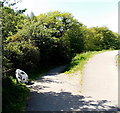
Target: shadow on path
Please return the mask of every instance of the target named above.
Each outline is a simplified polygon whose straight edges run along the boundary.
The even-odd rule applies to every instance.
[[[82,95],[72,95],[71,93],[65,92],[56,93],[54,92],[45,92],[43,93],[31,92],[31,98],[29,101],[28,99],[26,111],[117,111],[117,108],[113,106],[109,105],[107,100],[102,100],[96,101],[94,100],[90,97],[85,97]]]
[[[78,89],[79,84],[77,85],[78,84],[69,83],[69,79],[65,78],[65,76],[59,75],[61,71],[65,68],[65,66],[61,66],[52,70],[45,74],[44,75],[43,77],[35,81],[35,84],[34,84],[28,87],[31,89],[30,96],[30,97],[26,104],[26,113],[59,113],[60,111],[64,111],[64,113],[68,113],[67,110],[70,113],[77,113],[71,111],[82,111],[82,113],[84,113],[83,111],[87,112],[92,111],[90,112],[94,113],[94,111],[101,111],[99,112],[104,113],[106,111],[111,111],[111,113],[116,113],[117,109],[115,106],[110,105],[110,104],[111,103],[106,100],[94,100],[92,97],[88,96],[83,96],[82,94],[74,92],[75,91],[80,91],[75,89],[76,88]],[[73,83],[73,79],[72,77],[72,81]],[[74,81],[75,83],[77,82],[75,81]],[[100,112],[102,111],[104,111],[104,112]],[[62,80],[61,78],[62,76]],[[66,90],[63,90],[64,89]]]

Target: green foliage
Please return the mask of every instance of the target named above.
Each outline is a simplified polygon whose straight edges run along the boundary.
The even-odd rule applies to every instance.
[[[49,12],[45,14],[42,14],[37,17],[37,20],[46,28],[51,30],[51,33],[52,37],[60,38],[63,34],[75,24],[77,24],[77,20],[73,18],[73,16],[69,13],[62,13],[58,11],[53,11],[55,12]]]
[[[38,48],[33,46],[33,45],[29,43],[24,41],[20,42],[14,41],[16,42],[10,42],[4,47],[4,51],[3,53],[5,58],[10,60],[5,62],[10,63],[14,64],[13,65],[12,67],[14,68],[18,68],[26,70],[29,69],[36,69],[38,64],[39,64],[39,57],[40,55],[39,50]]]
[[[105,52],[105,50],[101,51],[97,51],[99,52],[95,51],[91,52],[90,51],[88,52],[84,52],[86,53],[77,54],[74,58],[73,57],[71,61],[64,71],[66,72],[64,73],[68,73],[66,74],[71,73],[75,73],[76,71],[80,71],[80,73],[82,73],[84,66],[89,59],[90,58],[94,55],[102,52]],[[107,50],[106,49],[106,51],[107,51]]]
[[[66,41],[66,42],[69,46],[70,50],[71,48],[71,53],[75,54],[73,53],[77,54],[75,53],[81,53],[84,49],[84,31],[83,30],[84,26],[83,25],[79,23],[78,25],[74,25],[73,27],[68,30],[62,38],[62,39]]]
[[[87,32],[86,31],[85,42],[85,50],[87,51],[92,50],[92,51],[96,50],[111,49],[116,49],[120,48],[119,45],[118,38],[118,34],[115,33],[109,30],[108,28],[104,27],[92,27],[94,28],[90,28],[86,30]]]
[[[116,58],[118,67],[120,66],[120,54],[118,54]]]
[[[118,64],[120,67],[120,54],[118,57]]]
[[[32,19],[29,21],[30,20],[26,20],[24,26],[23,25],[22,30],[19,31],[19,34],[27,41],[32,40],[32,43],[39,48],[41,54],[40,55],[41,62],[40,64],[45,66],[51,64],[59,64],[68,62],[71,58],[72,52],[75,53],[77,52],[78,53],[82,51],[83,43],[82,45],[83,39],[81,32],[79,33],[80,28],[81,30],[82,24],[78,23],[69,13],[61,13],[57,11],[53,12],[50,12],[46,14],[42,14],[36,18],[38,19],[36,20]],[[70,38],[69,38],[71,34],[69,33],[75,28],[75,30],[73,31],[77,32],[77,36],[75,32],[72,36],[74,36]],[[64,42],[64,34],[68,35],[68,40]],[[68,42],[69,41],[73,40],[71,39],[75,40],[74,43],[68,45]],[[74,45],[77,41],[78,38],[79,40],[77,47],[73,47]],[[78,48],[78,45],[80,49],[75,50],[75,48]],[[71,46],[73,48],[68,48]],[[75,27],[76,25],[78,27]],[[74,51],[71,50],[74,49]]]
[[[22,22],[24,22],[19,29],[19,31],[17,27],[13,28],[15,29],[17,33],[15,35],[13,30],[11,31],[14,35],[7,37],[6,38],[4,46],[4,62],[7,62],[4,67],[11,68],[9,67],[16,68],[20,68],[26,71],[28,67],[32,69],[34,69],[37,67],[48,67],[51,65],[55,65],[59,64],[68,63],[71,59],[75,55],[85,51],[92,51],[97,50],[97,51],[105,49],[116,49],[120,48],[118,46],[120,42],[118,40],[118,34],[114,33],[107,28],[105,27],[95,27],[87,29],[84,25],[80,23],[69,13],[62,13],[58,11],[53,11],[55,12],[49,12],[45,14],[42,14],[38,16],[34,16],[30,18],[22,19]],[[10,14],[16,14],[13,9],[7,8],[10,10]],[[20,15],[20,19],[22,15],[18,14],[17,19]],[[14,17],[13,19],[10,21],[14,21]],[[16,62],[20,62],[19,64]],[[12,25],[11,23],[10,26]]]
[[[24,110],[25,102],[28,96],[28,92],[29,92],[28,88],[25,88],[27,87],[20,85],[22,84],[16,84],[16,81],[11,77],[3,77],[2,80],[2,96],[3,94],[2,101],[2,106],[3,106],[2,110],[4,110],[1,112],[5,113],[9,113],[7,112],[11,113],[15,113],[17,112],[22,113]]]
[[[22,15],[16,12],[12,9],[9,7],[2,7],[1,9],[0,7],[0,12],[2,12],[1,15],[2,29],[2,36],[4,41],[5,39],[5,38],[14,34],[17,33],[18,29],[22,28],[21,27],[21,23],[22,24],[25,17],[25,16]]]

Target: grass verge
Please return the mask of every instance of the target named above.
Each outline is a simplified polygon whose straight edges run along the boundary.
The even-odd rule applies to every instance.
[[[116,58],[117,62],[117,65],[120,66],[120,54],[118,54]]]
[[[80,71],[80,74],[82,74],[82,72],[86,63],[93,55],[107,51],[112,51],[110,50],[104,50],[100,51],[92,51],[91,53],[91,51],[79,54],[76,55],[72,60],[70,64],[67,64],[69,65],[65,68],[64,73],[67,74],[74,73],[78,71]]]
[[[118,57],[118,64],[120,67],[120,54]]]
[[[76,75],[76,73],[79,75],[80,79],[80,92],[82,92],[82,82],[83,70],[85,65],[90,58],[97,54],[108,51],[113,51],[111,50],[104,50],[100,51],[96,51],[90,52],[91,51],[79,54],[76,55],[68,65],[65,69],[64,72],[66,74],[70,74],[68,75],[72,76]]]

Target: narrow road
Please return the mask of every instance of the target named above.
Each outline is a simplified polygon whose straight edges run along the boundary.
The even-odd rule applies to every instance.
[[[59,72],[63,71],[66,66],[61,66],[51,70],[47,73],[41,78],[37,80],[35,80],[33,85],[28,86],[26,86],[30,88],[30,97],[28,101],[27,102],[26,111],[30,112],[28,111],[70,111],[75,109],[79,109],[79,103],[80,105],[82,104],[78,102],[80,101],[79,100],[84,97],[80,95],[80,76],[78,75],[70,76]]]
[[[59,73],[65,68],[65,66],[61,66],[49,71],[48,73],[44,74],[45,75],[41,78],[37,80],[35,80],[33,85],[28,86],[26,86],[30,88],[30,97],[26,104],[26,112],[28,113],[32,111],[81,111],[117,111],[116,106],[115,108],[116,102],[117,94],[117,81],[115,67],[115,63],[113,59],[113,58],[117,52],[107,52],[95,56],[89,61],[87,67],[85,68],[86,72],[85,73],[83,83],[84,81],[83,88],[83,93],[79,93],[81,92],[80,81],[80,73],[73,74],[75,75],[73,76],[67,75],[63,73]],[[105,70],[106,66],[107,62],[109,66],[110,63],[109,69],[111,69],[109,73],[109,77],[107,71]],[[100,67],[99,68],[105,69],[103,70],[100,69],[100,71],[95,73],[94,71],[98,70],[98,66],[102,65],[101,62],[104,62],[104,65]],[[88,67],[93,69],[90,71],[94,73],[94,75],[88,74],[90,73]],[[106,95],[111,95],[110,98],[102,98],[101,94],[106,97],[109,97]],[[92,64],[96,66],[95,67],[91,67],[91,62],[95,62]],[[102,86],[106,86],[107,93],[105,89],[102,89]],[[110,101],[114,96],[113,103],[108,102]],[[100,78],[93,77],[97,75],[102,77]],[[95,59],[97,58],[95,57],[99,56],[99,59]],[[106,78],[109,82],[107,84]],[[112,93],[114,95],[108,94],[112,92]],[[103,58],[103,61],[99,60]],[[109,58],[108,57],[110,57],[110,61],[108,60]],[[98,98],[94,98],[96,97],[97,94]],[[98,88],[93,88],[96,86]],[[97,60],[97,64],[96,65],[96,60]],[[110,82],[112,83],[110,85],[109,81]],[[107,55],[107,57],[103,57]],[[98,73],[103,72],[100,74]],[[109,87],[107,87],[108,84]],[[103,73],[105,72],[106,74]],[[112,75],[110,74],[113,73]],[[93,80],[91,79],[94,78]],[[108,80],[110,79],[111,81]],[[111,89],[108,88],[110,87]]]
[[[116,64],[116,58],[115,60],[117,53],[118,55],[118,51],[110,51],[95,55],[94,57],[89,60],[85,67],[84,72],[83,80],[82,91],[83,95],[87,96],[88,95],[95,99],[96,100],[104,99],[105,100],[110,101],[110,104],[116,106],[118,106],[118,68]]]

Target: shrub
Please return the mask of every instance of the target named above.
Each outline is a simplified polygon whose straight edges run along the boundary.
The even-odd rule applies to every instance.
[[[16,84],[15,80],[11,77],[3,77],[2,80],[2,88],[3,86],[2,91],[2,96],[3,94],[2,100],[2,104],[3,108],[1,109],[3,109],[2,113],[9,113],[7,112],[12,113],[17,113],[15,112],[22,113],[24,110],[25,102],[28,96],[28,92],[29,92],[28,88],[26,88],[26,87],[19,84]]]
[[[26,70],[29,69],[29,70],[37,68],[38,64],[39,66],[40,53],[38,48],[34,46],[30,43],[24,41],[20,42],[16,41],[17,42],[10,42],[4,47],[4,51],[3,53],[5,58],[9,60],[9,64],[10,63],[14,64],[11,66],[14,68],[18,68]],[[3,66],[5,65],[4,63]]]

